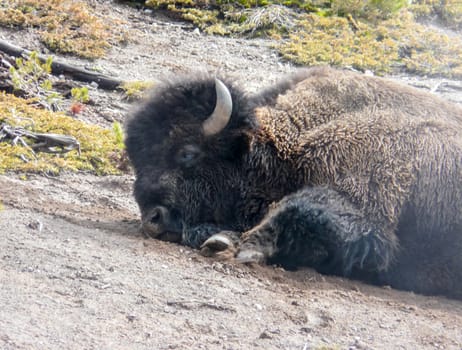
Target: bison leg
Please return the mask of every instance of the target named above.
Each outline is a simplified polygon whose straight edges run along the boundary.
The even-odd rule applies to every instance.
[[[218,252],[233,248],[237,245],[241,234],[237,232],[225,230],[217,225],[211,224],[203,224],[187,228],[183,231],[181,244],[194,248],[201,248],[203,254],[209,256],[213,255],[212,251]]]
[[[268,261],[289,267],[302,265],[311,266],[321,272],[333,274],[350,275],[354,271],[379,271],[387,269],[396,250],[396,239],[393,231],[386,231],[378,225],[365,217],[347,198],[336,191],[323,187],[305,188],[294,194],[287,196],[273,206],[260,224],[242,235],[237,255],[236,260],[243,263]]]

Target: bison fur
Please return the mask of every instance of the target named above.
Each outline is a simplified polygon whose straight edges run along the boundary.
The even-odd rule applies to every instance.
[[[347,276],[425,294],[439,294],[462,299],[462,108],[428,93],[381,78],[325,67],[317,67],[303,70],[256,94],[247,94],[233,82],[204,74],[176,78],[157,88],[153,94],[127,123],[126,149],[136,171],[134,194],[141,211],[143,231],[149,236],[179,242],[197,248],[202,247],[234,258],[240,262],[263,262],[278,263],[288,267],[311,266],[324,273]]]

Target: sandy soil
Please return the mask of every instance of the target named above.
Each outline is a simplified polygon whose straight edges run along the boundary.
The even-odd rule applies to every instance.
[[[182,246],[143,238],[138,231],[138,210],[131,195],[132,175],[103,177],[69,174],[54,178],[30,175],[25,179],[17,174],[0,175],[0,198],[4,208],[0,213],[0,349],[355,349],[462,349],[462,302],[438,297],[427,297],[320,275],[309,268],[290,273],[274,266],[252,267],[216,262]],[[183,23],[173,23],[148,13],[106,1],[91,1],[96,13],[126,19],[125,26],[136,40],[123,47],[114,48],[106,58],[90,63],[67,57],[69,62],[101,67],[103,71],[123,79],[157,79],[167,73],[178,73],[200,68],[232,74],[251,92],[295,68],[279,60],[269,41],[207,37]],[[95,104],[78,117],[91,122],[108,126],[113,119],[123,121],[131,107],[119,93],[92,92]],[[457,82],[399,77],[409,83],[437,91],[447,98],[462,101],[461,91],[457,89]],[[40,47],[34,32],[22,33],[1,29],[0,37],[32,49]]]

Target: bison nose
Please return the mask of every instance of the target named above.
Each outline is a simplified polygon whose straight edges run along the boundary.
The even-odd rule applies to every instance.
[[[181,226],[167,208],[160,206],[156,206],[158,207],[151,208],[147,210],[142,213],[142,230],[145,236],[159,239],[164,240],[177,242],[181,240]]]
[[[142,217],[142,227],[143,231],[146,235],[154,238],[159,235],[165,231],[165,227],[168,220],[169,215],[168,213],[168,209],[162,206],[157,206],[144,211],[143,210]]]
[[[162,220],[162,218],[166,216],[166,209],[162,207],[157,207],[152,210],[150,217],[148,217],[149,222],[154,225],[156,225],[161,224]]]

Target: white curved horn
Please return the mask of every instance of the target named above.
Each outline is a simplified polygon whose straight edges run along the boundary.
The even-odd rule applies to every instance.
[[[203,122],[202,127],[204,135],[208,136],[213,135],[218,133],[224,129],[228,123],[230,119],[232,111],[232,98],[230,93],[228,89],[224,83],[219,80],[220,79],[215,78],[215,87],[217,96],[215,109],[211,115]]]

